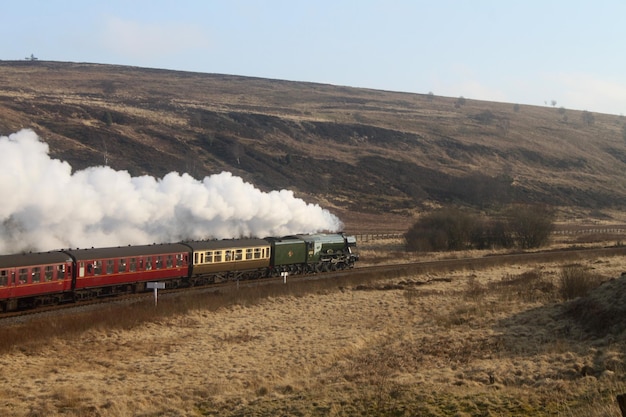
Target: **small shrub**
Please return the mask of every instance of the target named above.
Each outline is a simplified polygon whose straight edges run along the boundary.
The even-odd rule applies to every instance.
[[[564,266],[560,274],[560,293],[563,300],[569,300],[588,295],[590,291],[598,286],[600,282],[600,278],[596,275],[591,273],[580,265]]]
[[[471,115],[469,117],[474,120],[482,124],[489,125],[496,119],[496,115],[494,114],[490,110],[486,110],[479,113]]]

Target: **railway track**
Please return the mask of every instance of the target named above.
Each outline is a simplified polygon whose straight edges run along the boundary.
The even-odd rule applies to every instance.
[[[385,279],[425,273],[449,272],[461,269],[478,270],[495,266],[549,262],[573,262],[580,260],[601,257],[626,256],[626,246],[615,247],[584,249],[571,249],[525,253],[508,254],[469,258],[463,258],[358,267],[354,269],[308,275],[294,275],[288,277],[288,282],[296,282],[347,277],[362,279],[373,277]],[[143,292],[141,293],[106,297],[74,303],[69,303],[21,311],[0,314],[0,323],[6,324],[31,319],[50,314],[57,314],[63,311],[73,312],[94,309],[114,303],[121,304],[130,304],[153,299],[153,292]],[[232,281],[192,288],[163,290],[159,291],[159,297],[166,298],[188,293],[227,291],[235,291],[242,287],[252,287],[273,284],[283,283],[284,277],[273,277],[256,280],[242,281]]]

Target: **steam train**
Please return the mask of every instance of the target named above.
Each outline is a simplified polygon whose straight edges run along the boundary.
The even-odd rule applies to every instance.
[[[83,249],[72,249],[38,253],[26,253],[0,256],[0,310],[10,311],[127,293],[146,291],[146,282],[165,282],[165,288],[183,288],[233,280],[244,280],[275,276],[283,272],[294,274],[314,273],[352,268],[359,257],[356,252],[356,237],[340,234],[315,234],[286,236],[281,238],[212,240],[135,246]]]

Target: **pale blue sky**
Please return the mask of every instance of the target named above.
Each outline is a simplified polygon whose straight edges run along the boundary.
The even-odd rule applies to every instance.
[[[310,0],[107,0],[3,0],[0,9],[0,60],[23,59],[31,53],[43,60],[102,63],[326,83],[340,85],[458,97],[524,104],[544,105],[556,99],[557,107],[626,115],[626,2],[622,0],[510,0]]]

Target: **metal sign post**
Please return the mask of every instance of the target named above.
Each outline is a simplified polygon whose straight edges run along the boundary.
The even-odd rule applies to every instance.
[[[149,289],[153,289],[154,291],[154,297],[155,307],[157,306],[158,298],[158,289],[165,289],[165,283],[161,282],[147,282],[146,287]]]

